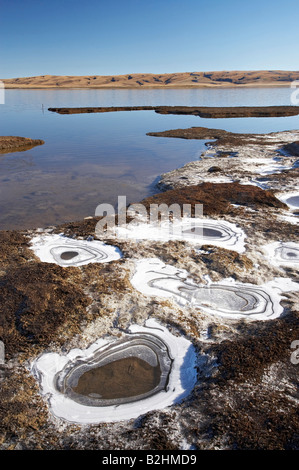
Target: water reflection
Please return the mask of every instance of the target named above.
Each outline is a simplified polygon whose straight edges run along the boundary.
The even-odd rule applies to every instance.
[[[135,418],[150,411],[162,409],[179,402],[190,394],[197,380],[197,357],[195,349],[191,342],[181,335],[174,335],[154,319],[148,319],[145,326],[131,325],[126,333],[121,334],[121,338],[100,338],[86,349],[72,349],[65,355],[52,352],[45,352],[35,359],[31,365],[31,370],[40,385],[41,393],[48,402],[50,410],[56,417],[83,424],[106,422],[113,422]]]
[[[161,371],[159,365],[153,367],[145,361],[137,357],[130,357],[117,360],[110,363],[104,366],[92,369],[84,373],[80,376],[77,385],[73,388],[74,394],[96,398],[100,398],[105,400],[112,399],[124,399],[134,397],[145,394],[156,388],[160,380]]]
[[[298,128],[299,117],[282,118],[204,119],[193,116],[164,116],[148,111],[113,113],[102,115],[76,115],[62,116],[46,111],[48,107],[71,106],[92,106],[181,105],[194,106],[289,105],[289,89],[227,89],[223,90],[197,89],[178,90],[172,89],[162,90],[6,90],[5,104],[0,107],[1,135],[15,135],[44,139],[45,145],[23,152],[0,155],[0,229],[27,228],[49,225],[82,218],[93,214],[98,204],[105,203],[116,204],[118,195],[126,195],[129,202],[137,202],[155,192],[152,183],[161,174],[198,159],[205,147],[203,141],[188,141],[181,139],[159,139],[146,136],[147,132],[196,126],[213,127],[239,132],[266,132]]]
[[[86,406],[107,406],[141,400],[166,389],[173,359],[170,357],[167,345],[158,336],[141,334],[131,337],[127,337],[110,345],[105,348],[96,350],[88,360],[77,360],[68,364],[56,377],[56,384],[57,390],[73,400]]]

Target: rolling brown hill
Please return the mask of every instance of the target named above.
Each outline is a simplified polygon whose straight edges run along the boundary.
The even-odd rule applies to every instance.
[[[93,75],[87,76],[67,76],[45,75],[33,77],[2,79],[5,88],[140,88],[153,87],[157,88],[164,87],[172,88],[187,87],[203,87],[270,86],[289,86],[294,81],[299,79],[299,71],[223,71],[221,72],[199,72],[183,73],[151,74],[147,73],[143,74],[112,75],[106,76]]]

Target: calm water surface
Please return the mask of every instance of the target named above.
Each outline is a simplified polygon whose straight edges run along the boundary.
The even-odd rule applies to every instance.
[[[0,135],[15,135],[45,140],[45,144],[24,152],[17,152],[0,155],[0,229],[19,229],[52,225],[93,215],[98,204],[105,203],[116,205],[118,196],[126,196],[127,203],[136,202],[156,191],[154,184],[161,174],[198,159],[205,147],[205,141],[149,137],[146,132],[198,126],[224,129],[237,132],[257,132],[262,133],[292,129],[299,129],[299,117],[272,118],[204,119],[194,116],[180,116],[160,115],[150,111],[142,111],[99,114],[61,115],[47,111],[48,107],[174,105],[199,106],[247,106],[290,105],[291,88],[250,89],[195,89],[106,90],[5,90],[5,104],[0,105]]]

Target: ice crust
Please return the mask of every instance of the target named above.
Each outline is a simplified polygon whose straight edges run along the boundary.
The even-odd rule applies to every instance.
[[[292,267],[299,270],[299,243],[289,242],[275,242],[268,244],[263,247],[266,254],[267,259],[272,265],[286,267]]]
[[[149,319],[144,326],[132,325],[129,329],[129,334],[151,334],[157,336],[167,345],[172,361],[167,388],[147,398],[130,403],[106,406],[88,406],[78,403],[57,390],[55,383],[56,377],[69,362],[88,361],[102,348],[112,344],[116,340],[100,338],[86,350],[74,349],[64,356],[57,353],[44,353],[32,362],[31,371],[40,384],[41,393],[48,401],[51,412],[57,417],[73,423],[86,424],[93,424],[103,422],[112,422],[133,419],[152,410],[162,409],[179,402],[191,392],[196,382],[196,356],[194,347],[186,338],[174,336],[164,327],[153,319]]]
[[[222,220],[203,218],[191,218],[185,217],[173,223],[168,221],[157,224],[146,223],[141,221],[134,224],[128,224],[124,227],[117,227],[117,237],[121,239],[152,240],[165,242],[171,240],[182,240],[200,246],[205,244],[209,244],[241,252],[245,252],[245,240],[246,236],[243,229],[232,223]],[[208,236],[204,234],[208,231],[217,231],[220,235]],[[192,233],[189,232],[192,228]]]
[[[282,192],[278,194],[276,194],[276,197],[286,204],[292,209],[298,209],[299,207],[299,190],[295,191],[289,192]],[[298,201],[298,203],[293,203],[294,200]]]
[[[165,264],[157,258],[151,258],[136,261],[135,272],[131,280],[133,287],[145,295],[170,298],[174,300],[177,304],[189,307],[194,307],[211,314],[220,315],[224,317],[238,319],[267,320],[279,317],[283,312],[283,308],[280,302],[283,298],[283,292],[299,290],[299,286],[289,279],[277,278],[263,285],[255,285],[247,283],[238,283],[232,278],[225,279],[220,282],[212,282],[208,279],[206,284],[196,284],[191,278],[187,271]]]
[[[81,240],[69,238],[61,234],[43,234],[35,236],[31,240],[31,247],[37,257],[38,256],[42,262],[55,263],[63,267],[85,265],[91,263],[104,263],[120,259],[122,255],[119,249],[115,247],[96,240]],[[78,254],[70,259],[63,259],[62,255],[66,253],[72,254],[76,253]]]

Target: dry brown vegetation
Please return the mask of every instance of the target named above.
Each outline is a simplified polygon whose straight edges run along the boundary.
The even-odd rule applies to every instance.
[[[2,79],[6,88],[112,88],[169,87],[216,87],[249,86],[289,86],[291,82],[299,79],[299,71],[213,71],[211,72],[195,72],[154,74],[148,73],[138,73],[122,75],[115,75],[101,76],[97,75],[81,76],[66,76],[46,75],[31,77],[23,77],[6,79]]]

